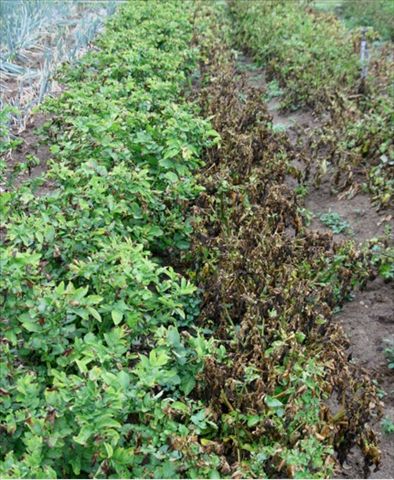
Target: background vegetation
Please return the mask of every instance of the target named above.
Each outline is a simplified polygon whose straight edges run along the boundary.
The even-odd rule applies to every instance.
[[[368,37],[370,51],[369,73],[366,79],[361,78],[360,49],[361,34],[359,30],[348,31],[335,16],[328,15],[305,6],[305,2],[290,2],[275,0],[262,3],[251,0],[247,2],[231,2],[238,44],[245,45],[256,61],[265,67],[269,80],[276,80],[284,91],[281,101],[282,109],[292,109],[312,107],[322,114],[320,129],[312,132],[311,144],[315,155],[324,166],[329,165],[334,190],[356,190],[361,187],[357,184],[362,178],[375,203],[383,207],[391,204],[394,200],[394,145],[391,133],[394,129],[394,82],[392,44],[376,50],[370,49],[374,34],[371,30]]]
[[[394,40],[394,8],[392,0],[316,0],[312,3],[315,7],[326,11],[333,11],[342,19],[348,28],[352,28],[360,26],[373,27],[380,35],[383,40]]]

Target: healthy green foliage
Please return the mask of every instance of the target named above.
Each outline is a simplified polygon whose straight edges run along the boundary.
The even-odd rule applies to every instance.
[[[385,434],[393,434],[394,432],[394,422],[388,418],[384,418],[381,423],[381,425],[382,429]]]
[[[0,114],[0,141],[1,139],[0,148],[0,154],[2,155],[11,149],[16,147],[20,142],[17,140],[12,138],[10,131],[10,116],[17,111],[14,107],[8,105],[1,109]]]
[[[164,266],[158,257],[176,255],[180,249],[187,249],[192,226],[184,205],[201,191],[191,173],[201,164],[200,153],[216,136],[207,122],[198,118],[195,105],[185,103],[181,95],[187,77],[195,68],[199,50],[189,47],[192,36],[192,6],[175,1],[163,5],[152,2],[132,2],[122,6],[98,43],[98,48],[87,55],[78,67],[70,67],[62,77],[68,88],[64,95],[45,104],[54,120],[44,128],[54,159],[46,176],[38,182],[50,189],[46,194],[36,192],[37,181],[1,195],[2,216],[1,289],[2,324],[0,398],[0,476],[5,477],[51,478],[90,477],[162,477],[205,476],[219,461],[216,455],[205,451],[194,437],[215,428],[203,403],[190,397],[207,355],[220,356],[214,341],[192,326],[198,309],[197,288],[170,267]]]
[[[394,247],[389,247],[378,243],[372,246],[372,257],[371,259],[377,270],[377,272],[385,281],[394,280]],[[391,230],[390,228],[388,238],[390,238]]]
[[[386,339],[384,352],[388,362],[388,368],[393,369],[394,369],[394,338]]]
[[[267,84],[267,91],[266,96],[267,100],[269,100],[273,98],[279,97],[284,94],[283,93],[283,92],[279,86],[277,80],[273,80]]]

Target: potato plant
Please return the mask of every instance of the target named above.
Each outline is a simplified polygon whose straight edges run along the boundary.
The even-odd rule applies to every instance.
[[[297,154],[286,135],[272,130],[272,119],[264,102],[264,88],[255,88],[238,72],[230,44],[226,40],[231,38],[221,6],[204,3],[199,12],[198,20],[211,22],[211,29],[201,32],[205,56],[202,63],[199,99],[204,112],[221,136],[221,143],[206,152],[207,164],[199,176],[206,190],[200,194],[196,204],[200,214],[193,239],[191,260],[203,295],[198,323],[209,326],[228,355],[224,358],[206,358],[203,376],[205,382],[196,391],[200,398],[208,399],[218,428],[214,438],[224,448],[226,463],[220,472],[228,476],[282,478],[326,478],[332,475],[334,455],[342,463],[354,445],[359,445],[364,455],[366,473],[370,465],[380,463],[375,434],[367,425],[378,413],[375,389],[370,379],[355,365],[348,362],[344,333],[332,319],[335,311],[349,296],[355,286],[364,284],[369,273],[368,259],[349,242],[337,244],[332,241],[332,235],[305,230],[297,193],[290,188],[286,179],[300,174],[290,163]],[[339,409],[328,407],[327,400],[340,404]]]
[[[360,190],[363,183],[378,207],[386,207],[393,204],[394,183],[394,146],[391,132],[394,128],[393,53],[391,44],[373,48],[373,43],[379,35],[371,30],[367,31],[367,40],[371,51],[367,78],[361,79],[360,49],[361,30],[348,31],[334,15],[317,11],[301,0],[294,1],[276,0],[261,2],[253,0],[245,2],[235,0],[229,2],[238,44],[250,52],[257,63],[265,67],[269,80],[276,80],[284,91],[281,101],[282,109],[312,108],[323,115],[320,127],[312,132],[308,148],[312,147],[314,156],[330,167],[333,190]]]
[[[189,440],[213,428],[206,405],[190,397],[207,354],[216,354],[216,343],[193,326],[198,307],[196,286],[162,262],[159,257],[178,255],[179,250],[187,248],[192,225],[184,204],[201,191],[191,173],[201,164],[201,148],[210,146],[216,137],[208,122],[198,117],[195,105],[185,103],[182,93],[187,77],[195,67],[199,51],[189,46],[192,35],[192,6],[175,1],[160,6],[152,2],[134,2],[122,6],[98,42],[98,48],[86,55],[80,65],[69,67],[62,76],[68,88],[62,96],[45,103],[53,118],[43,134],[51,146],[53,162],[46,176],[1,195],[2,214],[1,295],[2,316],[0,402],[1,453],[0,470],[2,477],[52,478],[89,477],[150,477],[203,476],[220,464],[217,455],[204,451],[200,442]],[[50,185],[48,194],[37,194],[37,184]]]

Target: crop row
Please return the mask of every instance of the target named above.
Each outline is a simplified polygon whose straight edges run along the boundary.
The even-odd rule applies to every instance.
[[[333,180],[332,185],[334,189],[357,191],[364,183],[376,204],[383,207],[392,204],[394,191],[394,146],[392,135],[394,128],[393,52],[390,44],[376,48],[370,48],[378,34],[370,30],[367,34],[370,53],[369,65],[360,63],[360,51],[361,31],[357,30],[350,32],[332,15],[316,12],[300,1],[288,2],[280,0],[272,0],[262,3],[257,1],[241,2],[231,2],[238,42],[251,52],[257,62],[265,66],[269,79],[277,79],[285,94],[281,102],[283,108],[292,109],[310,107],[324,114],[320,127],[313,132],[311,142],[314,156],[319,159],[322,165],[328,165]],[[368,65],[368,74],[362,77],[361,70]]]
[[[302,215],[302,201],[291,187],[290,177],[300,174],[291,164],[298,154],[285,135],[272,129],[272,118],[264,101],[265,87],[252,87],[238,70],[231,46],[231,30],[225,8],[217,4],[198,11],[202,18],[211,20],[211,28],[200,40],[205,52],[198,97],[205,115],[222,138],[220,144],[205,152],[207,165],[199,175],[205,190],[196,201],[200,220],[193,239],[192,251],[203,300],[198,321],[214,331],[217,342],[226,349],[226,357],[206,359],[202,397],[209,399],[217,427],[214,438],[216,450],[225,452],[226,468],[222,473],[243,478],[327,478],[333,474],[334,456],[342,463],[354,444],[359,445],[364,455],[366,471],[371,464],[380,462],[374,432],[367,426],[378,412],[376,394],[372,383],[357,366],[348,362],[344,333],[332,319],[335,312],[356,285],[362,285],[369,274],[368,260],[351,243],[335,244],[330,235],[307,231]]]
[[[200,151],[217,137],[207,122],[198,118],[195,106],[184,102],[182,90],[195,67],[199,52],[190,46],[192,35],[192,5],[177,2],[133,2],[121,6],[94,50],[86,55],[80,65],[70,67],[63,77],[67,92],[46,104],[53,120],[47,126],[46,134],[54,159],[45,177],[2,195],[1,317],[0,442],[2,477],[61,478],[80,476],[173,477],[179,469],[195,476],[204,476],[206,454],[199,443],[190,445],[193,462],[170,445],[197,435],[210,423],[200,402],[189,399],[186,404],[179,399],[190,395],[206,354],[216,350],[213,342],[191,327],[199,306],[195,287],[161,260],[187,248],[192,225],[184,204],[201,191],[191,174],[200,163]],[[180,331],[190,325],[187,336]]]
[[[103,26],[103,19],[114,12],[115,6],[114,2],[99,3],[70,1],[65,3],[45,0],[34,1],[26,0],[6,0],[0,4],[0,63],[2,96],[1,103],[2,109],[8,108],[8,113],[12,114],[12,125],[19,133],[24,130],[33,107],[41,102],[46,94],[61,90],[54,78],[55,71],[62,62],[73,62],[85,52],[92,40]]]

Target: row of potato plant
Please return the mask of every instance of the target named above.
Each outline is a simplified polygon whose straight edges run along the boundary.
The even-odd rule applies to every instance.
[[[191,396],[206,354],[224,355],[203,331],[192,326],[199,307],[196,287],[165,264],[182,249],[187,249],[191,227],[190,216],[185,209],[186,203],[201,191],[191,173],[201,164],[200,153],[217,139],[208,122],[198,118],[196,106],[185,102],[182,91],[197,63],[199,51],[190,45],[193,34],[193,5],[175,0],[163,3],[135,1],[122,5],[91,52],[61,75],[66,93],[44,105],[52,118],[43,131],[54,158],[46,175],[1,195],[1,285],[0,476],[16,478],[201,477],[214,474],[219,457],[190,439],[202,435],[211,425],[207,408]],[[188,444],[188,455],[175,445]]]
[[[232,34],[224,4],[200,2],[197,22],[200,26],[198,41],[205,53],[195,93],[205,114],[221,137],[220,145],[210,147],[205,154],[207,164],[198,176],[205,189],[193,205],[198,214],[189,260],[203,293],[198,324],[213,330],[216,340],[226,352],[226,356],[205,358],[204,379],[194,393],[209,403],[216,429],[211,431],[211,449],[223,455],[220,474],[234,478],[327,478],[334,474],[336,459],[342,464],[355,444],[361,448],[364,457],[366,475],[371,464],[378,464],[380,455],[370,423],[378,416],[379,404],[373,384],[363,371],[349,361],[347,350],[348,344],[343,332],[333,320],[334,314],[356,286],[362,286],[370,273],[367,258],[350,242],[335,244],[331,235],[307,231],[302,216],[302,201],[290,186],[289,177],[301,178],[301,173],[291,165],[298,154],[285,135],[272,130],[272,119],[264,100],[264,88],[253,88],[239,71],[230,45]]]
[[[375,203],[381,207],[391,205],[394,200],[394,143],[391,133],[394,129],[394,88],[393,47],[391,43],[374,48],[372,43],[379,35],[370,29],[367,34],[370,53],[367,78],[362,79],[361,74],[362,67],[360,60],[361,30],[348,31],[334,15],[315,11],[302,0],[291,2],[283,0],[272,0],[261,2],[252,0],[247,2],[230,1],[236,32],[237,41],[252,54],[255,60],[266,68],[268,79],[276,79],[284,92],[281,102],[282,108],[289,109],[311,107],[322,114],[319,128],[313,131],[308,146],[319,161],[324,172],[328,168],[334,190],[347,190],[352,193],[363,188],[368,189]]]

